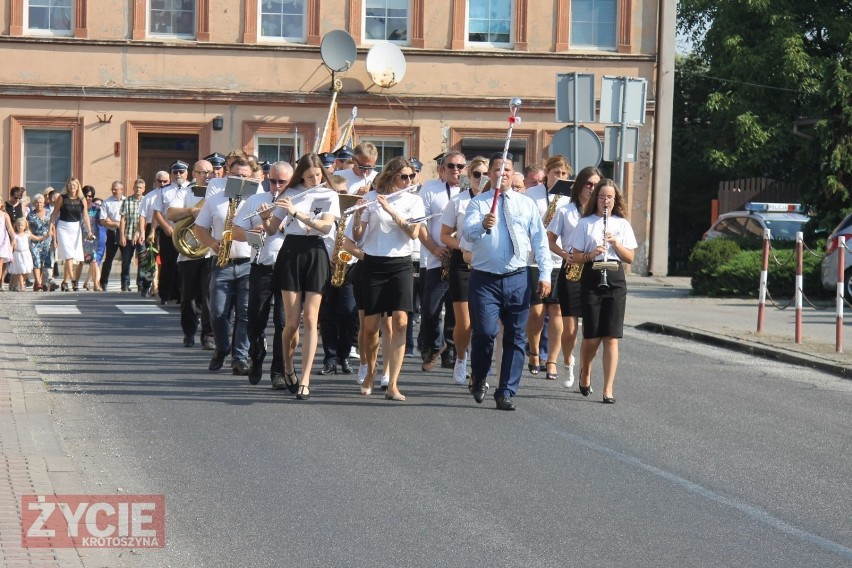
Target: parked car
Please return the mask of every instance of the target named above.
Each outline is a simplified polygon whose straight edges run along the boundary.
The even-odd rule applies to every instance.
[[[795,240],[797,232],[803,231],[803,227],[810,219],[805,213],[804,208],[799,204],[773,203],[747,203],[744,211],[736,211],[722,214],[708,231],[704,233],[703,240],[708,240],[719,237],[739,238],[749,236],[762,239],[766,228],[770,229],[772,239],[785,240]]]
[[[826,242],[826,253],[821,266],[822,283],[826,289],[835,289],[837,284],[837,271],[839,254],[837,237],[841,235],[845,237],[846,241],[845,262],[843,281],[845,285],[844,296],[852,302],[852,214],[850,214],[832,231]]]

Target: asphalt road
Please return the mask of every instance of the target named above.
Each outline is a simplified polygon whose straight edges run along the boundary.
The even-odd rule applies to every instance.
[[[166,549],[129,551],[123,558],[129,566],[373,567],[494,566],[544,567],[642,566],[831,567],[852,565],[852,437],[849,433],[852,381],[671,338],[627,329],[615,388],[616,406],[601,405],[600,363],[596,364],[591,398],[526,374],[513,413],[495,411],[491,398],[477,406],[465,388],[453,385],[449,369],[421,374],[418,360],[407,358],[400,384],[409,400],[402,404],[360,396],[353,376],[313,377],[311,401],[298,401],[286,391],[271,392],[267,377],[258,387],[226,372],[207,372],[208,351],[182,348],[177,306],[159,315],[127,315],[115,304],[156,306],[131,295],[22,294],[12,324],[51,388],[51,401],[64,443],[95,492],[164,493],[167,506]],[[81,314],[34,315],[36,298],[45,307],[74,304]]]

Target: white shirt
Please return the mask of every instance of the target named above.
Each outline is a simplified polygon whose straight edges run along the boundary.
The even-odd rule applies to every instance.
[[[363,235],[361,247],[365,254],[373,256],[398,258],[412,255],[412,240],[381,206],[376,204],[366,207],[361,216],[361,222],[367,224]],[[411,193],[404,193],[397,197],[393,197],[390,204],[400,217],[407,219],[417,218],[425,215],[422,201],[419,196]],[[365,195],[365,200],[375,200],[378,196],[374,190]]]
[[[371,170],[367,177],[357,174],[354,169],[338,170],[334,173],[346,179],[347,186],[349,194],[354,194],[358,192],[358,190],[365,186],[369,187],[377,175],[376,169]]]
[[[167,215],[169,204],[176,199],[177,193],[187,187],[189,185],[188,182],[182,184],[174,183],[168,185],[160,189],[159,198],[154,203],[152,213],[153,215],[153,210],[159,211],[163,216],[167,223],[173,228],[175,222],[168,220]]]
[[[467,207],[471,200],[475,195],[468,189],[460,192],[451,199],[444,210],[440,218],[442,225],[453,229],[460,241],[460,248],[463,250],[470,250],[470,244],[465,241],[461,234]]]
[[[425,182],[420,190],[419,195],[424,205],[425,215],[441,214],[449,203],[451,198],[460,192],[459,186],[451,186],[443,180],[438,179]],[[441,215],[429,219],[427,226],[432,240],[437,246],[444,246],[440,240],[440,235],[442,223]],[[424,246],[421,252],[421,267],[425,265],[426,269],[440,268],[442,263]]]
[[[577,227],[573,233],[570,245],[575,251],[590,252],[603,243],[603,218],[595,214],[581,218]],[[615,236],[618,242],[628,249],[636,249],[638,245],[632,228],[628,221],[620,217],[610,216],[607,225],[607,231]],[[609,260],[622,260],[611,245],[605,257]],[[594,260],[604,260],[603,256],[599,255]]]
[[[140,217],[144,217],[147,224],[151,224],[153,221],[153,205],[160,198],[161,188],[156,188],[144,195],[139,210]]]
[[[340,210],[340,200],[336,191],[330,188],[319,188],[298,198],[294,198],[307,190],[301,184],[285,191],[281,197],[289,197],[297,212],[301,212],[311,219],[317,219],[326,214],[331,214],[334,219],[339,219],[341,215]],[[272,214],[282,220],[281,229],[288,235],[319,236],[324,237],[331,233],[321,233],[299,220],[286,214],[282,208],[277,208]]]
[[[573,233],[580,221],[581,215],[575,203],[570,203],[566,206],[559,206],[550,224],[546,227],[547,231],[556,235],[560,238],[556,241],[565,251],[563,244],[568,248]]]
[[[104,220],[108,219],[115,222],[120,222],[120,213],[121,205],[125,197],[117,198],[111,195],[111,196],[103,201],[99,218]]]
[[[191,208],[196,206],[203,198],[195,196],[193,190],[186,186],[173,194],[173,199],[166,204],[167,210],[173,208]],[[194,260],[182,254],[178,254],[177,262],[181,262],[189,260]],[[204,258],[212,257],[212,251],[208,251],[205,255]],[[166,197],[163,198],[165,201]]]
[[[218,193],[224,191],[227,182],[227,178],[223,177],[224,178],[212,178],[208,180],[207,190],[205,194],[205,199],[207,199]]]
[[[557,211],[566,205],[570,202],[569,198],[561,195],[557,196],[550,194],[544,184],[539,185],[526,189],[525,195],[533,200],[539,210],[542,221],[543,221],[550,203],[552,199],[557,198]],[[551,253],[551,259],[553,266],[557,268],[561,266],[562,260],[558,255]],[[528,260],[528,266],[537,266],[534,256],[531,251]],[[558,239],[557,243],[561,248],[561,243]]]
[[[233,223],[247,231],[255,227],[262,226],[259,215],[246,219],[246,217],[256,210],[263,204],[272,204],[274,200],[273,194],[266,191],[262,191],[247,198],[244,203],[241,214]],[[257,263],[268,266],[274,266],[285,237],[284,233],[277,231],[272,235],[267,235],[264,242],[263,246],[259,252],[257,258]]]
[[[206,199],[196,219],[196,226],[210,231],[215,240],[221,241],[224,230],[224,226],[229,207],[229,200],[224,192],[220,192]],[[245,242],[232,240],[230,258],[251,258],[252,248]],[[246,214],[245,204],[247,200],[243,199],[237,208],[234,220],[235,225],[240,217]]]

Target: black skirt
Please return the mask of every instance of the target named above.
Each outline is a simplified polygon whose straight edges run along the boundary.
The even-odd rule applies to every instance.
[[[348,271],[346,277],[346,282],[352,284],[354,298],[357,310],[363,310],[363,301],[362,292],[363,288],[361,278],[362,267],[363,261],[358,261],[351,266]]]
[[[551,291],[549,295],[543,298],[538,295],[537,291],[540,272],[539,268],[535,266],[530,266],[528,270],[528,285],[531,291],[531,305],[550,304],[558,304],[559,302],[556,290],[557,279],[558,275],[558,269],[551,270]]]
[[[277,257],[275,267],[275,281],[278,285],[279,289],[283,291],[324,293],[330,277],[330,267],[328,255],[323,239],[319,236],[287,235]]]
[[[381,257],[365,255],[361,269],[361,297],[365,315],[387,314],[396,311],[412,312],[413,308],[413,276],[412,261],[410,256],[400,257]]]
[[[448,283],[451,302],[468,302],[468,292],[470,272],[470,265],[464,261],[462,251],[458,250],[453,250],[451,254]]]
[[[578,317],[582,316],[581,281],[570,281],[565,278],[566,267],[563,265],[558,274],[556,286],[562,317]]]
[[[607,270],[607,287],[600,287],[602,281],[601,270],[594,270],[591,262],[585,264],[580,282],[581,286],[583,329],[583,338],[587,339],[608,337],[621,338],[623,334],[623,323],[625,311],[627,294],[626,281],[623,266],[619,265],[619,270]]]

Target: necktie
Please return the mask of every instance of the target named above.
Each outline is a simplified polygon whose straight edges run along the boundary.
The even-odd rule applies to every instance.
[[[505,223],[506,223],[512,246],[513,254],[516,258],[520,256],[520,248],[517,237],[514,231],[513,225],[513,217],[508,204],[508,200],[505,194],[501,194],[502,210]]]

